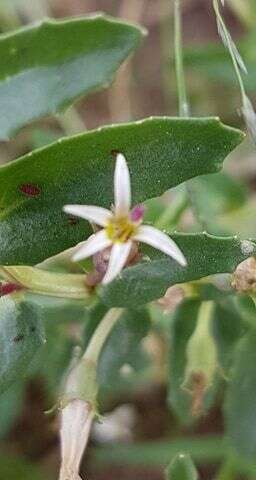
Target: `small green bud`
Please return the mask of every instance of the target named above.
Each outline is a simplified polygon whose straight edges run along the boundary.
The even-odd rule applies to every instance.
[[[182,453],[176,454],[176,456],[167,468],[166,471],[166,480],[198,480],[198,474],[196,469],[191,459],[190,455]]]
[[[217,349],[211,330],[211,322],[212,318],[213,302],[203,302],[200,308],[196,327],[194,332],[188,342],[186,351],[187,361],[183,386],[186,389],[192,394],[192,415],[197,417],[201,412],[205,394],[212,385],[217,367],[218,360],[217,359]]]

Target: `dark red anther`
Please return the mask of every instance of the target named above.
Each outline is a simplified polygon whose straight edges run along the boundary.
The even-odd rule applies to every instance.
[[[22,193],[27,196],[30,197],[34,197],[38,196],[41,192],[41,191],[40,187],[34,184],[26,183],[28,184],[21,184],[19,188],[21,192]]]
[[[22,289],[23,288],[19,285],[14,283],[8,282],[10,283],[1,284],[0,287],[0,296],[2,296],[10,294],[16,291],[18,291]]]

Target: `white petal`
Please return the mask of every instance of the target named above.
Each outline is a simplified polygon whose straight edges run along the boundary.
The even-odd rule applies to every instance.
[[[60,480],[76,480],[81,478],[78,476],[80,463],[88,440],[94,414],[93,410],[87,402],[77,399],[73,399],[61,412],[61,431],[60,429],[62,462],[60,476]]]
[[[140,242],[146,243],[155,248],[172,257],[179,263],[183,266],[187,266],[187,262],[183,254],[179,248],[173,240],[169,236],[157,229],[153,227],[146,225],[139,226],[138,233],[132,238]]]
[[[104,208],[95,206],[79,205],[66,205],[63,209],[65,213],[66,213],[80,217],[101,226],[105,227],[112,216],[112,213],[108,210]]]
[[[128,241],[124,243],[117,243],[113,245],[111,252],[107,271],[102,281],[103,285],[109,283],[121,272],[129,256],[132,245],[132,241]]]
[[[107,237],[105,230],[104,229],[92,235],[85,241],[80,244],[81,245],[72,257],[74,261],[78,261],[86,258],[91,256],[100,251],[103,250],[108,247],[112,244],[111,240]]]
[[[119,153],[117,156],[115,169],[114,180],[115,209],[116,216],[121,216],[126,215],[129,213],[131,202],[131,195],[130,176],[128,166],[125,158],[123,154]]]

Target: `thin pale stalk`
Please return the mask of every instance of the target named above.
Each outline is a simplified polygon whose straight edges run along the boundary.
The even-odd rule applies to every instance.
[[[87,359],[97,364],[98,359],[104,344],[106,340],[112,329],[123,312],[123,308],[111,308],[103,318],[93,335],[83,357],[85,359]]]
[[[182,34],[181,8],[180,0],[174,0],[174,33],[175,55],[176,73],[178,94],[179,104],[179,115],[182,117],[189,117],[189,107],[186,89],[184,70],[183,59]]]

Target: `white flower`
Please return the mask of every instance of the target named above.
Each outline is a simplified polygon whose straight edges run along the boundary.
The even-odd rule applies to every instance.
[[[144,207],[141,205],[136,205],[130,212],[131,204],[131,196],[130,177],[128,167],[124,156],[120,152],[117,156],[114,177],[114,190],[115,204],[112,211],[97,206],[77,205],[67,205],[63,208],[66,213],[81,217],[103,228],[99,231],[91,236],[84,242],[80,246],[74,255],[72,260],[79,261],[95,254],[110,247],[111,251],[107,270],[101,283],[106,284],[112,281],[122,270],[126,264],[134,241],[146,243],[172,257],[184,267],[187,263],[185,257],[174,241],[161,231],[149,225],[142,225],[142,221],[144,213]]]
[[[85,401],[77,399],[74,399],[67,404],[61,411],[61,428],[60,432],[61,442],[61,452],[62,460],[59,480],[81,480],[79,473],[79,469],[84,450],[86,446],[91,428],[92,422],[94,415],[93,409],[89,403]]]

